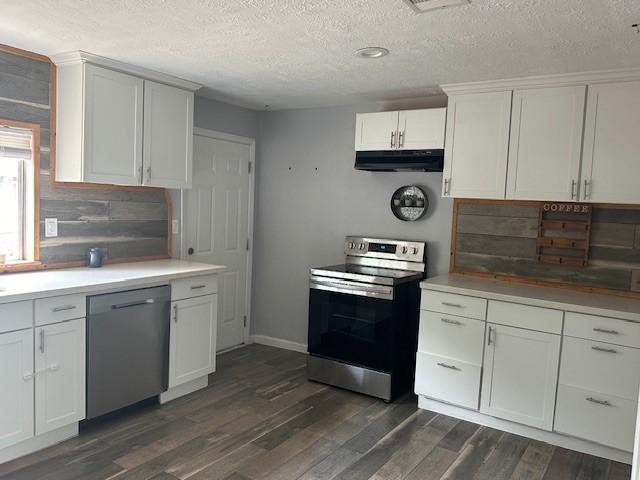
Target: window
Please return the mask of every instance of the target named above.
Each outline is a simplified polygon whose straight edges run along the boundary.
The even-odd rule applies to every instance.
[[[39,130],[38,126],[0,120],[0,264],[12,264],[24,262],[32,262],[38,260],[35,224],[38,201],[35,197],[37,189],[38,161]]]

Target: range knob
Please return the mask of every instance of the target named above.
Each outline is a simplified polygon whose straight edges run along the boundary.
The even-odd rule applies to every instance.
[[[408,247],[404,246],[403,248],[402,246],[402,253],[405,254],[408,252]]]
[[[354,249],[355,245],[353,242],[348,242],[347,247],[348,245],[348,249]]]
[[[362,250],[366,249],[365,248],[365,243],[360,243],[359,245],[359,249]]]
[[[416,255],[418,253],[419,249],[417,247],[413,247],[412,250],[412,254]]]

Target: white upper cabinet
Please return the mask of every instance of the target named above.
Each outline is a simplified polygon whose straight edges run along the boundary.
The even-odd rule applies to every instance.
[[[399,115],[397,111],[391,112],[383,112],[356,114],[356,132],[355,147],[356,151],[367,151],[390,150],[396,149],[398,144],[398,119]]]
[[[585,86],[571,86],[521,90],[514,91],[512,113],[506,199],[570,201],[578,199],[581,148],[584,120]]]
[[[551,431],[554,417],[556,388],[557,384],[561,337],[558,335],[492,324],[488,324],[487,339],[484,362],[484,377],[482,382],[481,403],[480,412],[519,423]]]
[[[405,150],[438,149],[444,149],[446,114],[446,108],[436,108],[432,109],[408,110],[399,112],[398,131],[398,148]]]
[[[84,121],[81,136],[83,162],[77,157],[77,168],[84,182],[126,185],[139,185],[142,165],[143,91],[143,80],[132,76],[89,64],[84,64]],[[66,125],[59,125],[60,130],[64,129]],[[65,159],[64,154],[58,158]]]
[[[449,96],[443,179],[443,196],[470,198],[504,199],[507,167],[511,102],[511,91],[457,95]]]
[[[446,108],[425,109],[356,114],[356,130],[355,151],[412,150],[439,149],[444,148],[444,141],[446,114]]]
[[[193,112],[194,96],[193,92],[150,81],[145,81],[144,90],[144,148],[143,152],[145,170],[142,183],[147,186],[175,188],[190,188],[192,183],[193,143]]]
[[[55,178],[59,182],[80,182],[123,185],[140,185],[169,188],[189,188],[191,184],[192,159],[193,93],[199,86],[190,82],[81,52],[52,56],[57,68],[57,122]]]
[[[34,436],[34,381],[33,358],[33,328],[20,331],[0,334],[0,449],[4,448]]]
[[[85,367],[86,363],[85,354],[85,319],[82,318],[36,328],[35,372],[38,372],[36,376],[36,394],[35,399],[36,435],[40,435],[58,428],[75,423],[85,418]]]
[[[581,200],[602,203],[640,203],[640,190],[637,183],[640,178],[640,80],[631,82],[607,83],[590,86],[588,95],[583,154],[583,175]]]

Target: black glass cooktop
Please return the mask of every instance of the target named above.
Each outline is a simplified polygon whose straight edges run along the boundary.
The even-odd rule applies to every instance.
[[[349,264],[336,265],[316,268],[311,268],[310,271],[312,275],[353,280],[369,283],[388,285],[392,285],[422,278],[423,275],[419,272],[384,268],[361,265]]]

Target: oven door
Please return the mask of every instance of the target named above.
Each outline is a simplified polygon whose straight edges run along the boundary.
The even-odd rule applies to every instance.
[[[310,286],[309,317],[309,350],[311,354],[390,373],[392,366],[394,337],[393,320],[393,287],[365,284],[337,279],[328,279],[311,277]]]

